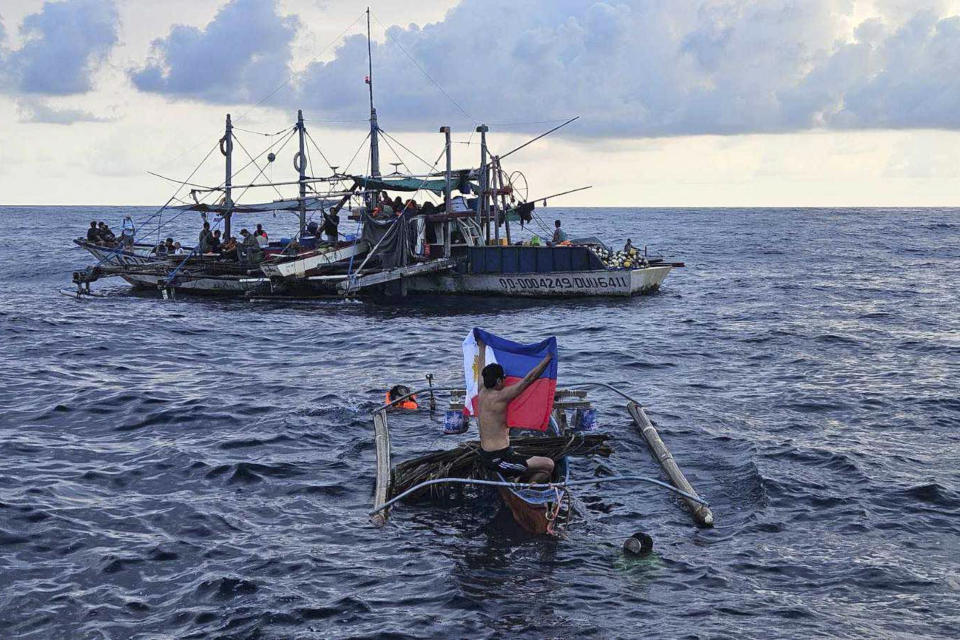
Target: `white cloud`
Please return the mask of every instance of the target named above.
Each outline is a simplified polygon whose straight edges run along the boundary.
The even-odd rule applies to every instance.
[[[45,2],[39,11],[26,16],[19,28],[22,45],[15,50],[0,48],[0,92],[57,95],[86,93],[93,88],[93,76],[100,68],[117,41],[118,22],[116,6],[114,0],[65,0],[61,2]]]
[[[78,122],[111,122],[111,118],[101,117],[82,109],[70,108],[60,108],[54,107],[44,101],[33,99],[21,99],[17,104],[21,123],[22,122],[69,125]]]
[[[933,1],[920,10],[895,0],[878,3],[879,16],[851,28],[854,0],[615,0],[588,2],[577,0],[463,0],[440,21],[422,26],[392,26],[373,48],[375,87],[385,129],[433,128],[439,123],[552,121],[575,113],[584,116],[577,133],[629,137],[795,131],[816,128],[960,127],[960,17],[943,16],[947,4]],[[133,76],[140,89],[211,101],[260,99],[274,89],[259,78],[268,68],[273,83],[291,68],[290,44],[297,26],[295,19],[278,16],[273,1],[232,0],[205,30],[179,26],[156,45],[158,59]],[[355,120],[365,113],[366,42],[362,34],[346,37],[332,59],[310,63],[283,98],[329,120]]]
[[[291,45],[300,22],[295,16],[280,17],[277,13],[275,0],[232,0],[220,9],[212,21],[202,29],[193,26],[175,25],[166,36],[153,41],[153,59],[142,67],[131,71],[130,76],[135,86],[142,91],[160,93],[175,97],[200,99],[212,102],[250,102],[263,97],[289,74]]]

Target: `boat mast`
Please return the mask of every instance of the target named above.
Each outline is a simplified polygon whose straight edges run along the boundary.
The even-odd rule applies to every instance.
[[[297,168],[299,175],[299,227],[301,239],[303,235],[306,227],[306,167],[305,144],[305,131],[302,110],[298,110],[298,117],[297,126],[299,137],[299,152],[297,158]]]
[[[378,140],[378,126],[376,110],[374,106],[373,91],[372,57],[370,27],[370,10],[368,6],[367,11],[368,61],[368,71],[367,82],[369,90],[370,112],[370,160],[371,176],[376,177],[380,177],[380,170]]]
[[[483,224],[485,229],[485,243],[489,242],[490,233],[487,200],[487,153],[486,134],[489,129],[486,124],[482,124],[475,129],[481,134],[481,156],[479,182],[480,194],[479,205],[477,209],[477,220],[478,224]]]
[[[225,241],[229,239],[231,232],[231,222],[233,202],[232,199],[232,151],[233,147],[232,136],[232,125],[230,113],[226,117],[225,134],[221,142],[221,151],[225,157],[224,207],[224,212],[223,216],[224,224]]]
[[[451,182],[452,165],[451,160],[451,130],[449,126],[444,126],[440,128],[440,132],[445,134],[445,151],[446,163],[445,178],[444,201],[445,222],[444,223],[444,257],[449,258],[451,251],[451,191],[452,187]]]

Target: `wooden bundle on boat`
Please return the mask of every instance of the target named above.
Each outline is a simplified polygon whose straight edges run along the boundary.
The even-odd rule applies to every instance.
[[[442,478],[485,478],[477,451],[480,447],[479,441],[468,441],[452,449],[437,451],[400,463],[394,469],[388,497],[396,496],[424,481]],[[610,434],[572,434],[567,436],[514,438],[510,444],[518,454],[525,457],[542,456],[557,460],[565,456],[580,456],[597,455],[608,457],[613,451],[607,442]]]

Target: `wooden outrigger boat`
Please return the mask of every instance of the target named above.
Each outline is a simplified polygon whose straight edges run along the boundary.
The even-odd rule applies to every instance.
[[[713,526],[713,515],[706,501],[701,498],[686,479],[647,417],[641,405],[619,390],[605,383],[583,383],[556,390],[549,432],[543,437],[514,438],[510,444],[526,456],[525,448],[539,441],[553,447],[560,440],[562,454],[556,457],[554,473],[549,482],[540,484],[510,481],[500,475],[480,470],[475,453],[480,443],[467,440],[451,450],[433,452],[393,466],[391,459],[391,438],[387,419],[394,407],[411,397],[430,393],[431,411],[436,407],[435,393],[450,393],[449,412],[456,414],[463,410],[463,388],[429,386],[399,397],[379,407],[373,414],[377,460],[374,506],[369,516],[376,526],[386,525],[391,507],[401,501],[422,496],[442,485],[467,485],[494,487],[519,526],[530,534],[562,536],[573,512],[569,488],[573,486],[625,481],[644,482],[664,487],[681,497],[698,526]],[[573,411],[583,416],[595,408],[586,391],[590,386],[603,388],[628,399],[627,409],[671,483],[640,475],[619,476],[615,475],[579,480],[571,479],[569,457],[579,455],[609,455],[610,451],[606,446],[607,434],[590,434],[578,430],[579,424],[568,421],[568,412]]]
[[[503,169],[503,161],[514,152],[576,120],[572,119],[501,155],[491,155],[487,145],[488,126],[478,125],[479,166],[454,170],[450,127],[443,127],[445,168],[438,169],[439,159],[425,172],[381,174],[379,140],[393,139],[379,126],[374,101],[372,60],[368,60],[370,109],[369,172],[357,175],[330,165],[331,175],[319,175],[309,163],[308,143],[316,144],[307,131],[301,111],[294,126],[277,135],[277,139],[235,172],[233,148],[238,135],[228,113],[219,148],[225,162],[224,181],[212,187],[174,179],[178,191],[154,214],[159,238],[164,211],[176,212],[166,223],[187,211],[213,217],[212,226],[222,226],[225,238],[230,238],[234,217],[268,212],[297,215],[297,227],[290,237],[263,247],[264,260],[235,257],[232,262],[211,254],[199,255],[200,248],[185,248],[186,256],[154,256],[154,245],[137,244],[125,250],[76,239],[75,244],[93,254],[97,264],[73,274],[79,296],[89,291],[89,284],[101,278],[117,276],[136,287],[159,289],[166,296],[178,292],[256,297],[393,296],[466,294],[511,297],[628,296],[656,292],[672,269],[684,265],[636,249],[618,253],[595,238],[573,239],[550,246],[535,233],[523,240],[515,227],[517,221],[545,225],[536,212],[536,204],[590,187],[530,198],[523,173]],[[293,157],[296,180],[258,182],[265,170],[294,140],[298,145]],[[310,217],[321,223],[333,215],[357,222],[357,234],[337,233],[336,239],[326,243]],[[438,204],[389,212],[380,200],[381,194],[405,198],[439,198]],[[258,192],[279,193],[276,201],[250,204],[237,202],[248,191]],[[240,173],[249,166],[257,176],[241,185]],[[297,187],[296,198],[280,191]],[[180,195],[185,186],[190,186],[189,197]]]

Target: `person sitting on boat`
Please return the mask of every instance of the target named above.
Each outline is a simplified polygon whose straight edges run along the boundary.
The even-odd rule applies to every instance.
[[[624,246],[623,251],[624,253],[629,255],[632,251],[636,250],[635,249],[630,238],[628,238]]]
[[[210,252],[219,254],[221,251],[222,242],[221,241],[221,233],[219,229],[215,230],[210,238]]]
[[[221,257],[226,260],[237,260],[238,255],[237,252],[237,246],[236,237],[232,236],[221,245]]]
[[[567,235],[565,231],[561,228],[561,220],[555,220],[555,230],[552,239],[551,244],[555,246],[567,241]]]
[[[381,198],[378,203],[378,207],[380,210],[380,217],[392,217],[394,213],[393,205],[393,201],[391,200],[386,192],[381,192]]]
[[[175,255],[176,245],[172,237],[167,237],[165,241],[164,250],[166,255]]]
[[[399,195],[394,198],[392,205],[395,214],[399,215],[404,210],[404,203]]]
[[[258,223],[255,230],[254,235],[257,241],[260,248],[266,248],[269,243],[268,239],[268,235],[263,228],[262,224]]]
[[[255,235],[251,234],[248,230],[244,228],[240,232],[243,239],[242,243],[243,255],[247,263],[252,264],[259,264],[263,259],[263,252]]]
[[[338,226],[340,222],[340,218],[338,214],[339,208],[335,206],[328,212],[323,212],[323,224],[321,229],[326,241],[329,243],[336,243],[338,240]]]
[[[113,246],[116,241],[116,235],[111,231],[106,223],[100,220],[98,227],[98,231],[102,244],[106,246]]]
[[[210,252],[210,239],[213,237],[210,229],[210,224],[208,221],[204,221],[203,226],[198,239],[198,249],[200,254],[204,254]]]
[[[181,243],[177,242],[175,244],[174,242],[173,255],[179,256],[184,254],[184,252],[182,248]]]
[[[90,227],[87,231],[87,236],[86,234],[87,241],[96,244],[100,243],[100,236],[98,228],[96,221],[91,221]]]
[[[479,452],[483,466],[506,477],[519,477],[523,480],[536,483],[548,482],[554,468],[554,461],[548,457],[536,456],[525,458],[514,451],[510,445],[509,428],[506,421],[508,405],[525,391],[543,373],[552,358],[549,354],[520,381],[510,386],[504,386],[505,376],[503,367],[499,364],[488,364],[481,372],[483,383],[477,398],[477,413],[481,447]]]

